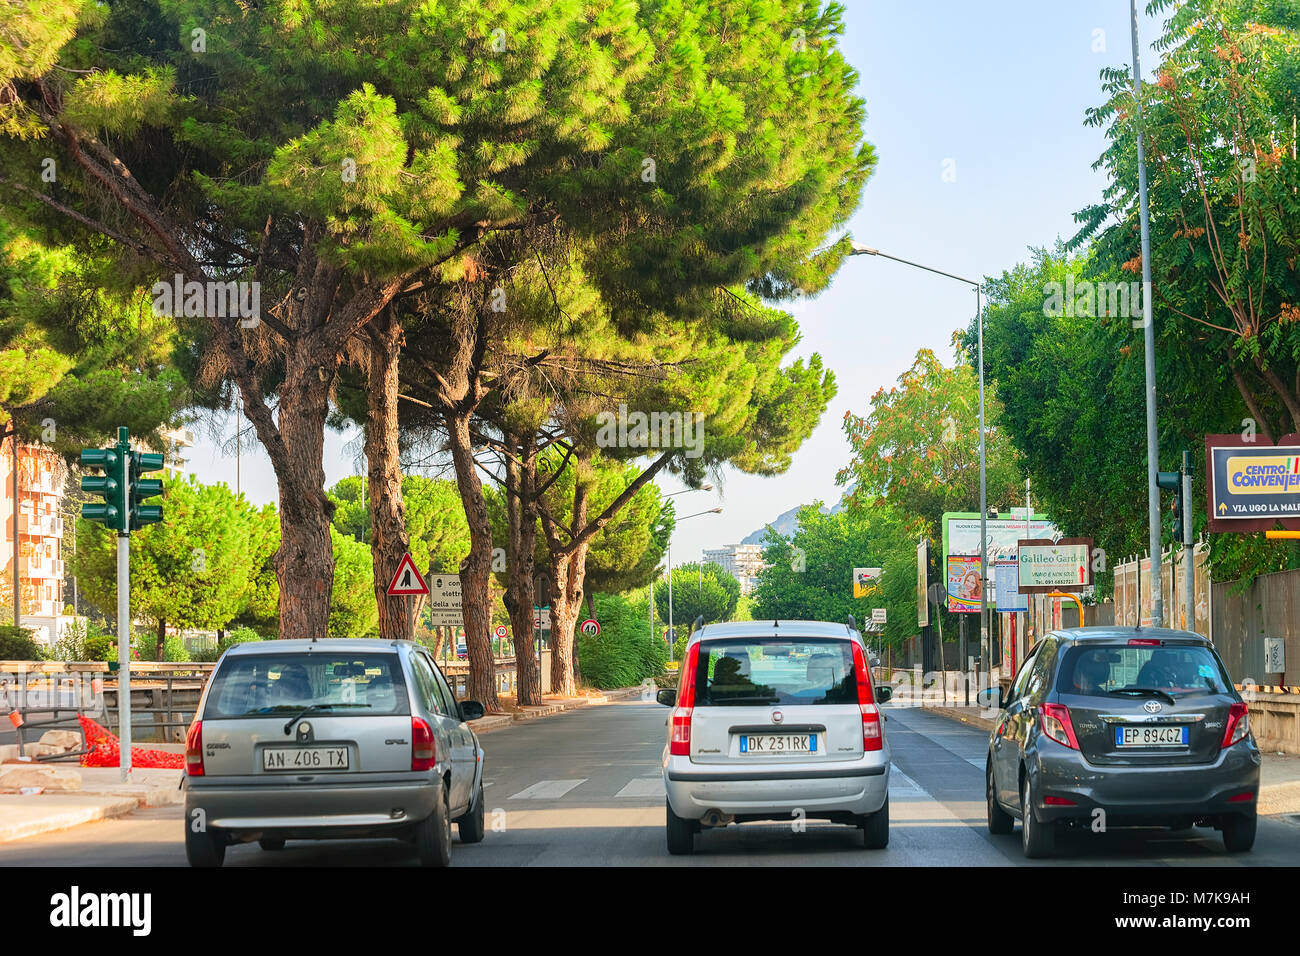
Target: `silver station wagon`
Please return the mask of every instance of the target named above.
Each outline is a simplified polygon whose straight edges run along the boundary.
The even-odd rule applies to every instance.
[[[759,820],[821,819],[861,828],[864,848],[884,849],[889,837],[888,783],[890,760],[879,703],[889,699],[889,687],[873,688],[863,639],[851,624],[779,620],[714,624],[699,628],[686,647],[678,688],[659,691],[658,701],[672,707],[668,742],[662,757],[667,798],[667,843],[670,854],[691,853],[700,830]]]
[[[423,865],[444,866],[450,863],[451,823],[457,822],[461,843],[477,843],[484,837],[483,750],[467,722],[483,715],[481,703],[460,701],[426,650],[408,641],[332,640],[281,640],[237,645],[220,658],[186,736],[185,847],[192,866],[221,866],[228,844],[257,841],[265,851],[281,850],[290,839],[395,838],[412,842]]]

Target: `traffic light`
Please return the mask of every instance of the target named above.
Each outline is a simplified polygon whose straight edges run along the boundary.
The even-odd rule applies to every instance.
[[[163,508],[159,505],[143,504],[144,499],[162,495],[163,491],[162,480],[143,478],[139,476],[164,468],[164,458],[162,454],[132,451],[130,455],[129,520],[129,529],[134,532],[149,524],[161,522],[163,518]]]
[[[1183,476],[1181,471],[1157,472],[1157,483],[1160,488],[1174,491],[1174,500],[1170,510],[1172,515],[1174,538],[1175,542],[1183,540],[1184,501],[1183,496]]]
[[[84,468],[102,468],[105,475],[82,477],[81,490],[103,497],[104,503],[86,503],[82,505],[82,517],[102,524],[106,527],[121,533],[125,531],[125,521],[123,489],[127,480],[124,457],[117,448],[102,449],[83,449],[80,454],[80,465]]]

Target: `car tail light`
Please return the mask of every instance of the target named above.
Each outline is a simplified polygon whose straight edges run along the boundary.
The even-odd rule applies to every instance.
[[[1038,710],[1042,730],[1050,738],[1063,745],[1075,750],[1080,749],[1076,738],[1068,708],[1060,704],[1040,704]]]
[[[1046,795],[1043,800],[1045,806],[1076,806],[1075,801],[1060,796]]]
[[[875,703],[870,673],[867,667],[865,655],[861,647],[855,641],[852,645],[858,696],[858,702],[861,713],[864,752],[881,751],[883,747],[883,739],[882,724],[878,707]]]
[[[1134,638],[1127,642],[1129,646],[1160,646],[1162,642],[1158,639],[1146,638]]]
[[[195,719],[189,728],[186,735],[185,768],[188,776],[204,776],[204,766],[202,748],[202,738],[201,721]]]
[[[1242,802],[1248,802],[1254,800],[1256,795],[1254,791],[1248,791],[1243,793],[1230,797],[1227,802],[1235,803]]]
[[[1232,745],[1244,739],[1250,732],[1247,703],[1237,702],[1231,705],[1223,739],[1221,745],[1221,749]]]
[[[691,730],[699,649],[697,642],[689,649],[682,667],[677,703],[671,715],[670,726],[670,755],[689,756],[690,752]]]
[[[412,743],[412,749],[411,770],[418,771],[433,769],[437,762],[436,746],[432,729],[429,723],[420,717],[412,717],[411,725]]]

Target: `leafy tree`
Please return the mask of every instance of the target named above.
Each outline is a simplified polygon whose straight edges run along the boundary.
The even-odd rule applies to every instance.
[[[166,625],[181,628],[221,628],[231,621],[244,605],[256,573],[274,548],[272,508],[255,509],[223,484],[203,485],[190,476],[164,478],[164,520],[131,535],[131,608],[133,616],[149,619],[156,625],[154,660],[163,658]],[[78,549],[69,564],[87,598],[102,609],[116,606],[116,535],[98,523],[77,519]]]
[[[356,638],[378,636],[378,609],[374,594],[372,558],[368,546],[330,527],[335,551],[336,566],[330,604],[328,631],[329,637]]]
[[[968,354],[959,347],[957,365],[947,369],[929,349],[918,350],[913,366],[899,377],[897,388],[879,389],[871,399],[871,411],[865,417],[846,412],[843,427],[854,455],[849,465],[837,473],[837,483],[853,487],[848,500],[865,506],[884,498],[901,514],[916,515],[933,535],[943,512],[979,510],[979,455],[978,381],[975,371],[967,362]],[[1012,504],[1022,484],[1016,452],[999,425],[1001,406],[987,382],[985,394],[987,501],[992,506]]]

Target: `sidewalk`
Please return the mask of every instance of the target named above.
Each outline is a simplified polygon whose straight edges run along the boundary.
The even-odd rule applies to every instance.
[[[1261,785],[1257,812],[1268,815],[1285,815],[1300,814],[1300,756],[1270,752],[1264,752],[1261,770]],[[924,708],[926,712],[933,713],[986,732],[992,732],[996,722],[981,715],[988,712],[980,708],[951,705],[945,707],[926,704]]]
[[[55,768],[59,773],[42,775],[51,778],[45,792],[37,794],[21,794],[13,790],[0,789],[0,843],[92,822],[122,816],[140,808],[183,804],[184,792],[179,786],[185,771],[158,769],[133,769],[130,783],[121,782],[119,768],[83,768],[69,762],[20,766]],[[562,700],[554,697],[541,706],[523,708],[514,714],[485,716],[470,725],[480,734],[584,707],[637,697],[642,693],[640,686],[602,692],[595,696]],[[70,786],[69,772],[80,777],[80,786],[74,789],[54,789],[54,777],[62,778]],[[184,745],[148,744],[153,749],[183,749]],[[5,764],[5,769],[19,765]]]

